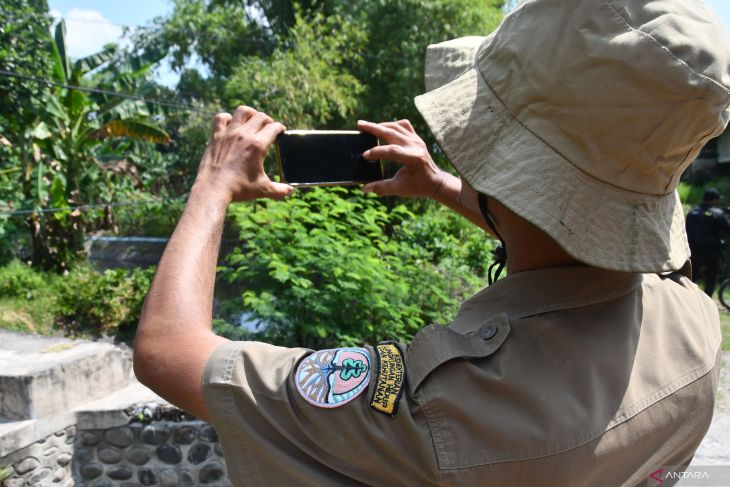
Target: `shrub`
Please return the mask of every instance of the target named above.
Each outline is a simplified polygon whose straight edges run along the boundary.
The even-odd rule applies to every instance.
[[[240,241],[221,270],[221,281],[241,289],[239,300],[226,303],[228,313],[246,310],[267,325],[256,337],[279,344],[318,347],[348,345],[385,339],[409,340],[423,324],[448,322],[453,316],[459,301],[482,285],[484,271],[489,262],[491,245],[484,232],[444,208],[429,205],[424,214],[416,216],[401,204],[389,210],[374,196],[343,188],[299,190],[296,196],[280,202],[258,202],[254,205],[234,205],[230,212],[240,231]]]
[[[17,260],[13,260],[8,264],[0,268],[0,297],[18,297],[30,300],[36,297],[42,292],[46,291],[50,285],[50,276],[45,273],[35,270],[30,266]]]
[[[58,286],[58,310],[55,323],[69,335],[98,337],[111,335],[121,339],[131,339],[134,335],[142,306],[154,273],[154,269],[111,269],[101,273],[86,267],[79,267],[62,279]]]

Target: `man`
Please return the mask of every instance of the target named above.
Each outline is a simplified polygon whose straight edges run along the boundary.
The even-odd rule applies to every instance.
[[[487,485],[644,485],[651,476],[687,466],[710,423],[717,383],[720,337],[717,307],[679,271],[689,259],[681,205],[675,190],[681,173],[708,139],[724,130],[730,101],[730,46],[717,18],[702,3],[683,0],[527,0],[519,6],[490,37],[460,39],[429,47],[426,62],[426,92],[415,103],[460,179],[439,170],[409,122],[359,123],[359,129],[378,135],[384,144],[365,153],[366,158],[388,158],[404,165],[394,178],[364,187],[379,194],[434,198],[496,235],[506,245],[509,275],[465,302],[451,325],[423,327],[409,345],[390,342],[329,350],[288,349],[255,342],[232,343],[211,333],[211,309],[216,259],[226,206],[232,201],[287,197],[293,189],[265,176],[261,160],[283,125],[246,106],[215,117],[212,137],[183,214],[163,256],[144,308],[135,344],[135,371],[141,380],[170,401],[211,422],[219,432],[231,478],[236,485],[380,485],[384,486]]]
[[[691,260],[693,272],[693,282],[701,275],[704,280],[704,289],[708,296],[712,297],[716,285],[724,244],[722,237],[723,233],[730,231],[730,222],[724,211],[716,206],[721,198],[717,189],[711,188],[704,192],[702,203],[688,213],[686,220],[686,228],[691,254]]]

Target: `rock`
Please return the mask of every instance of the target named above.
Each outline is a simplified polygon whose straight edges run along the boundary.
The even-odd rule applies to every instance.
[[[81,441],[82,445],[87,446],[94,446],[98,444],[100,440],[99,435],[90,432],[86,432],[81,436]]]
[[[164,443],[169,439],[171,434],[170,430],[167,426],[161,425],[148,425],[142,430],[141,435],[142,440],[146,443],[152,445],[160,445]]]
[[[25,483],[25,479],[23,478],[11,478],[13,479],[8,479],[4,480],[4,482],[3,486],[6,487],[23,487]]]
[[[201,440],[209,442],[218,442],[218,437],[217,433],[213,427],[207,425],[200,429],[199,436]]]
[[[107,479],[101,479],[99,480],[93,484],[93,487],[114,487],[113,482]]]
[[[131,478],[133,474],[132,469],[126,466],[122,465],[118,465],[109,469],[107,472],[107,476],[114,480],[127,480]]]
[[[94,463],[90,463],[81,466],[80,471],[82,477],[87,480],[91,480],[96,478],[100,476],[103,472],[103,468],[100,464]]]
[[[187,458],[189,462],[195,465],[199,464],[203,462],[207,459],[210,454],[211,449],[209,445],[200,443],[194,445],[189,449]]]
[[[57,431],[53,434],[57,437],[60,437],[64,435],[65,433],[65,431],[64,430],[60,430],[58,431]]]
[[[134,435],[131,429],[125,426],[126,427],[120,427],[109,430],[104,433],[104,440],[108,443],[114,446],[122,448],[129,446],[134,440]]]
[[[85,448],[82,448],[75,451],[74,456],[76,461],[82,464],[87,463],[92,460],[93,456],[90,450]]]
[[[218,462],[210,462],[201,469],[198,476],[200,483],[206,484],[215,482],[219,480],[225,476],[225,470],[222,464]]]
[[[156,450],[156,454],[158,459],[165,463],[172,464],[179,464],[182,460],[182,453],[179,447],[172,445],[160,445]]]
[[[164,487],[174,487],[178,486],[179,481],[178,480],[178,476],[177,472],[173,469],[163,469],[160,473],[160,484]]]
[[[224,455],[223,449],[221,444],[219,443],[218,443],[214,445],[214,450],[217,455],[223,457]]]
[[[107,448],[100,448],[97,453],[97,458],[102,462],[108,464],[114,464],[119,463],[122,457],[121,453],[118,449],[114,448]]]
[[[155,474],[153,470],[149,468],[145,467],[138,470],[138,477],[141,484],[145,486],[154,485],[158,482]]]
[[[144,448],[133,448],[127,453],[127,457],[130,462],[136,465],[143,465],[147,463],[151,459],[152,455],[150,451]]]
[[[72,478],[68,478],[61,486],[62,487],[73,487],[75,486],[75,482]]]
[[[175,430],[174,435],[173,435],[175,443],[180,444],[190,444],[194,441],[196,434],[196,429],[190,426],[181,426]]]
[[[58,452],[59,448],[55,446],[52,446],[44,451],[43,454],[45,456],[49,456],[53,455]]]
[[[42,468],[37,470],[33,472],[33,474],[28,477],[26,481],[29,486],[45,484],[44,479],[50,477],[52,473],[51,469],[46,467],[47,468]]]
[[[14,465],[15,470],[18,475],[23,475],[41,466],[39,460],[34,457],[27,457]]]
[[[76,426],[74,425],[70,425],[65,429],[65,433],[67,437],[74,437],[76,434]]]
[[[57,456],[56,462],[59,466],[64,467],[68,465],[71,462],[72,458],[71,454],[67,453],[62,453]],[[88,450],[83,450],[86,451],[88,455]],[[79,461],[83,461],[80,459],[79,457]]]
[[[180,470],[179,475],[179,485],[185,487],[192,487],[196,485],[195,477],[187,470]]]
[[[60,467],[55,470],[53,475],[52,480],[55,483],[59,482],[68,476],[68,471],[64,468]]]

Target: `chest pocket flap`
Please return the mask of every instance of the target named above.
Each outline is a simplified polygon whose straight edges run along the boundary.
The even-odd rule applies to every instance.
[[[412,394],[416,392],[423,381],[432,371],[445,362],[458,358],[469,359],[484,358],[496,352],[505,341],[510,331],[510,326],[505,313],[488,319],[480,328],[464,333],[458,332],[448,326],[436,325],[430,325],[420,330],[415,336],[408,349],[406,357],[406,367],[409,387]]]

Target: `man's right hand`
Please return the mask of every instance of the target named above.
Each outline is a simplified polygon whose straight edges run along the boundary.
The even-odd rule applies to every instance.
[[[366,192],[373,192],[381,196],[390,195],[405,197],[435,197],[444,183],[445,175],[436,165],[430,155],[424,142],[417,134],[408,119],[395,122],[374,123],[365,121],[358,121],[358,129],[375,136],[385,143],[367,151],[362,155],[368,160],[384,159],[393,161],[403,165],[392,178],[367,184],[362,189]]]

